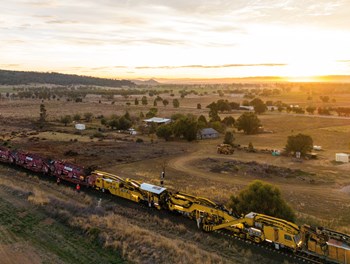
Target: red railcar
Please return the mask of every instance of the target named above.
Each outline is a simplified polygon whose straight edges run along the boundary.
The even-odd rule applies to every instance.
[[[36,154],[28,153],[18,150],[20,151],[13,151],[12,154],[14,159],[14,163],[20,166],[30,170],[34,172],[39,172],[48,173],[49,171],[49,160]]]
[[[50,174],[58,178],[60,178],[66,181],[72,182],[77,184],[88,185],[89,185],[89,174],[87,170],[83,167],[74,164],[59,160],[52,160],[50,163]]]
[[[4,147],[1,147],[0,145],[0,161],[3,162],[8,163],[12,163],[14,162],[14,158],[12,154],[11,150]]]

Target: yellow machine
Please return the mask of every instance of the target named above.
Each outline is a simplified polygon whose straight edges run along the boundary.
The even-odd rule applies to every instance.
[[[170,211],[176,211],[192,219],[196,219],[199,228],[204,224],[220,224],[235,220],[236,218],[229,213],[224,207],[217,204],[213,202],[208,199],[187,194],[179,192],[174,194],[170,194],[168,200],[167,204]]]
[[[309,254],[317,256],[321,256],[328,260],[338,263],[350,263],[350,236],[330,230],[323,228],[313,227],[306,225],[301,226],[301,231],[304,243],[304,250]]]
[[[162,209],[161,205],[166,198],[166,188],[161,187],[150,184],[145,183],[141,183],[137,181],[129,179],[124,179],[116,175],[111,174],[106,172],[99,171],[95,171],[91,173],[94,180],[94,184],[93,185],[97,190],[101,190],[103,192],[107,191],[114,195],[139,203],[144,203],[151,207],[155,207],[158,209]]]
[[[287,247],[295,250],[301,247],[302,243],[299,227],[292,223],[285,220],[276,218],[269,216],[252,212],[243,217],[226,223],[218,225],[203,225],[203,230],[210,231],[222,229],[227,229],[233,231],[235,235],[252,240],[258,243],[264,241],[266,241],[274,244],[277,249],[280,247]]]

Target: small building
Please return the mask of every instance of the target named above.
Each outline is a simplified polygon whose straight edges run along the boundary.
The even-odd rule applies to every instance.
[[[240,105],[239,110],[243,110],[254,111],[254,106],[241,106]]]
[[[336,153],[335,158],[336,162],[340,162],[347,163],[349,162],[349,154],[343,153]]]
[[[219,132],[212,128],[205,128],[201,130],[200,130],[197,137],[199,139],[209,139],[218,138],[219,136]]]
[[[85,130],[86,128],[85,124],[75,124],[75,128],[78,130]]]
[[[171,122],[171,119],[165,118],[153,117],[149,119],[145,119],[144,122],[146,122],[148,124],[154,123],[157,124],[166,124]]]

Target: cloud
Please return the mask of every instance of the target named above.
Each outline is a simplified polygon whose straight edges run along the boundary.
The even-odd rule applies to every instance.
[[[1,67],[8,68],[16,68],[21,66],[21,64],[0,64]]]
[[[139,69],[174,69],[193,68],[202,68],[206,69],[225,68],[244,67],[278,67],[287,66],[287,64],[277,63],[263,63],[259,64],[233,64],[213,65],[193,65],[173,66],[139,66],[134,68]]]
[[[45,22],[48,24],[75,24],[79,23],[78,21],[74,20],[50,20]]]

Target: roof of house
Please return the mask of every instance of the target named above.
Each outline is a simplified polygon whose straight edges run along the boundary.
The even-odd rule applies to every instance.
[[[219,134],[219,132],[212,128],[205,128],[201,130],[200,133],[202,135],[218,134]]]
[[[166,190],[166,188],[150,184],[146,183],[142,183],[140,186],[141,189],[147,191],[157,194],[159,194]]]
[[[172,120],[167,118],[165,118],[153,117],[149,119],[145,119],[144,122],[160,123],[166,123]]]

